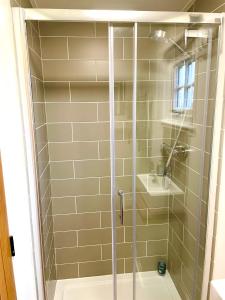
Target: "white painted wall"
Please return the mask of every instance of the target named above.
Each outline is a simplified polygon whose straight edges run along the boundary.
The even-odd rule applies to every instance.
[[[13,259],[13,264],[18,300],[33,300],[42,299],[38,294],[37,290],[35,264],[31,219],[31,209],[29,193],[29,186],[27,170],[27,158],[25,146],[24,132],[20,101],[20,96],[17,75],[13,29],[12,12],[9,0],[0,0],[0,35],[1,39],[0,46],[0,145],[3,168],[9,226],[10,234],[14,236],[16,256]]]

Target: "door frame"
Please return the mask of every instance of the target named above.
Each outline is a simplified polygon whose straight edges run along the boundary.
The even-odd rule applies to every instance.
[[[154,12],[122,11],[78,10],[44,9],[28,9],[14,8],[14,24],[18,16],[17,25],[21,26],[20,31],[20,38],[17,30],[18,45],[25,51],[25,20],[48,21],[73,21],[118,22],[127,22],[184,23],[192,23],[194,19],[198,23],[202,23],[206,24],[213,23],[220,24],[220,47],[218,57],[218,76],[224,77],[225,71],[225,66],[223,62],[225,61],[225,37],[224,39],[225,29],[224,18],[225,14],[195,13],[173,12]],[[210,173],[209,201],[207,227],[206,246],[204,269],[202,295],[202,300],[206,299],[208,287],[210,270],[210,261],[212,249],[214,222],[214,216],[216,201],[215,197],[218,177],[220,138],[220,134],[222,121],[224,80],[219,80],[217,85],[215,115],[217,116],[214,121],[211,166]],[[34,162],[28,160],[28,156],[31,160],[33,154],[32,141],[29,120],[29,99],[20,99],[23,115],[20,125],[25,124],[24,132],[28,134],[23,142],[26,152],[26,161],[27,171],[29,175],[29,180],[27,180],[28,188],[32,185],[32,191],[28,197],[34,201],[38,199],[33,196],[36,179],[33,172],[35,168]],[[27,84],[26,72],[28,63],[24,53],[20,53],[20,56],[23,60],[23,66],[21,63],[19,69],[22,76],[22,86],[20,86],[20,93],[22,90],[22,95],[29,97],[29,91],[30,87]],[[38,219],[37,212],[35,206],[30,208],[30,221],[32,222],[31,235],[31,239],[34,245],[38,246],[38,239],[34,241],[34,232],[39,232]],[[42,275],[40,275],[41,261],[40,247],[34,249],[35,256],[34,258],[35,274],[38,274],[37,285],[39,292],[41,288],[41,279]],[[23,45],[21,44],[21,37],[23,41]]]
[[[26,132],[25,119],[22,109],[26,100],[21,93],[21,88],[19,80],[17,55],[16,51],[14,30],[15,20],[12,15],[12,10],[9,0],[0,0],[0,37],[5,42],[1,44],[0,51],[0,87],[1,91],[0,112],[0,143],[7,210],[8,214],[9,234],[14,236],[15,250],[16,254],[13,260],[13,268],[17,294],[18,299],[29,300],[44,300],[42,281],[41,255],[39,249],[34,242],[34,238],[39,239],[39,231],[38,214],[35,208],[36,203],[34,187],[35,183],[34,176],[31,172],[32,161],[29,160],[31,156],[29,156],[31,149],[27,145],[27,141],[28,137]]]
[[[31,226],[31,231],[32,244],[34,248],[34,252],[33,254],[35,274],[36,291],[38,300],[46,299],[46,283],[44,273],[43,244],[42,237],[40,209],[39,198],[38,181],[35,140],[33,122],[32,93],[30,72],[29,53],[28,48],[26,26],[24,18],[23,9],[20,8],[16,9],[12,8],[13,13],[14,33],[16,53],[18,81],[20,90],[21,108],[24,136],[24,145],[26,153],[26,168],[29,191],[29,196],[30,200],[29,202]]]
[[[0,156],[0,277],[1,275],[0,282],[0,289],[4,291],[3,294],[4,299],[12,300],[16,300],[16,293],[14,277],[12,263],[12,258],[10,245],[10,241],[8,225],[8,220],[7,216],[6,203],[4,185],[3,173],[2,169],[1,154]]]

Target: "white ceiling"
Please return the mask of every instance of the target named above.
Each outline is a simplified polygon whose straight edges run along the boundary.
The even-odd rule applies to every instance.
[[[138,10],[159,11],[186,11],[189,7],[189,5],[195,1],[192,0],[30,0],[39,8],[53,8],[84,9],[110,9],[133,10]]]

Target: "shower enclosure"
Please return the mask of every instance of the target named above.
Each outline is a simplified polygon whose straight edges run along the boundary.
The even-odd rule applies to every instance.
[[[36,171],[37,192],[40,220],[43,273],[46,299],[134,299],[138,300],[153,299],[206,299],[202,289],[203,275],[207,278],[208,269],[204,264],[207,224],[207,215],[209,199],[210,174],[214,121],[217,87],[217,63],[220,44],[221,14],[157,13],[145,12],[50,10],[21,9],[15,8],[14,13],[15,29],[22,90],[27,92],[24,114],[29,114],[30,147],[33,148],[33,164]],[[214,156],[219,149],[214,145]]]

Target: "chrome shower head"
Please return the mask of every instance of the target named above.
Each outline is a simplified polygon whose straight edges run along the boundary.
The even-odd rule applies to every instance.
[[[163,30],[159,29],[160,30],[156,30],[150,33],[149,36],[152,39],[156,41],[161,41],[166,43],[170,43],[176,46],[183,54],[188,54],[185,51],[176,41],[169,37],[167,37],[167,32]]]
[[[151,33],[150,33],[149,37],[155,40],[161,40],[168,41],[167,37],[165,36],[167,35],[166,31],[160,30],[156,30],[154,31]]]

